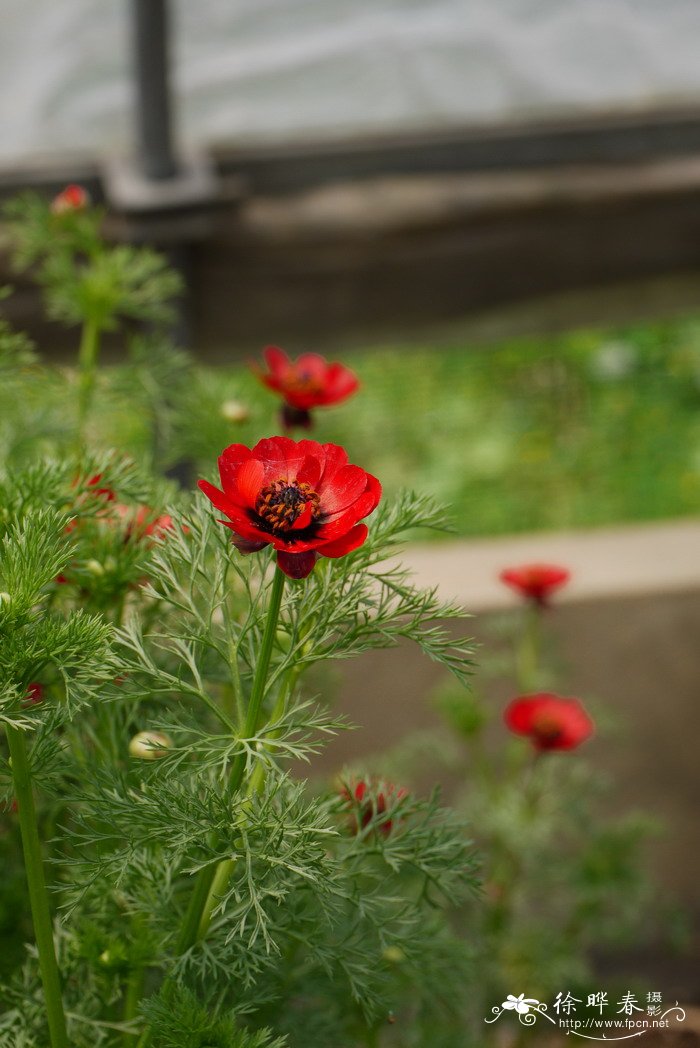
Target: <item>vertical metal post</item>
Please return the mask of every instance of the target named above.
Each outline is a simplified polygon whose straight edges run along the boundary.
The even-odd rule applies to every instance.
[[[165,180],[177,174],[178,168],[173,149],[169,80],[169,47],[168,0],[132,0],[136,99],[137,162],[142,175],[149,180]]]

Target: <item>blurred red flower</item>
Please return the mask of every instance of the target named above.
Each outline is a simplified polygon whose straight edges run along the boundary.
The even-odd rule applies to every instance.
[[[352,832],[356,834],[365,829],[373,822],[375,828],[386,836],[390,833],[394,824],[396,810],[404,798],[408,796],[408,791],[389,782],[383,782],[372,779],[360,779],[342,787],[341,796],[352,810],[350,825]]]
[[[55,197],[51,204],[51,211],[55,214],[62,214],[68,212],[82,210],[89,206],[90,202],[90,198],[87,192],[82,186],[75,184],[70,184]]]
[[[306,440],[296,442],[286,437],[273,437],[259,441],[252,450],[241,444],[234,444],[223,450],[218,462],[223,491],[205,480],[199,480],[199,488],[228,519],[220,522],[232,530],[234,543],[243,554],[256,552],[271,544],[277,552],[277,564],[291,578],[302,579],[312,571],[318,556],[338,558],[361,546],[367,537],[368,528],[359,522],[376,508],[381,496],[381,487],[377,479],[356,465],[349,464],[346,451],[339,446]]]
[[[571,577],[568,569],[554,565],[534,563],[505,569],[500,573],[500,579],[527,599],[531,600],[540,605],[545,605],[552,593],[566,584]]]
[[[344,400],[356,391],[359,385],[358,379],[353,372],[340,363],[329,363],[323,356],[312,353],[303,354],[295,361],[291,360],[283,350],[274,346],[268,346],[263,353],[268,369],[267,373],[258,371],[260,379],[267,387],[281,395],[285,402],[282,412],[283,424],[288,427],[297,426],[308,429],[311,424],[310,408],[333,405]]]
[[[563,698],[551,693],[539,693],[514,699],[505,710],[504,719],[507,726],[513,733],[529,737],[533,745],[538,751],[553,750],[567,750],[576,748],[593,734],[594,728],[593,722],[577,698]]]
[[[162,538],[166,533],[174,528],[172,517],[168,514],[157,515],[155,511],[147,506],[130,506],[118,504],[113,508],[116,515],[125,524],[125,531],[124,538],[126,542],[132,539],[137,541],[147,537]]]
[[[113,488],[106,486],[100,486],[103,474],[99,473],[91,477],[86,481],[81,481],[80,477],[75,477],[70,487],[82,489],[76,500],[76,510],[89,504],[90,500],[97,499],[112,502],[117,498]],[[75,516],[66,526],[65,533],[72,533],[79,525],[79,516]]]
[[[44,698],[44,687],[41,683],[33,682],[28,685],[26,696],[22,704],[27,707],[40,704]]]
[[[99,487],[103,474],[99,473],[91,477],[87,482],[87,488],[90,489],[89,493],[93,495],[102,497],[107,501],[115,501],[116,495],[113,489],[107,486]]]

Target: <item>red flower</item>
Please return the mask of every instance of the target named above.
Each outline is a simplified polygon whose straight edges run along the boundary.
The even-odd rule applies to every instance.
[[[132,539],[139,540],[145,537],[161,538],[174,527],[172,517],[168,514],[154,515],[154,511],[148,506],[130,507],[122,504],[118,504],[113,508],[118,517],[125,525],[125,541]]]
[[[25,698],[23,701],[23,706],[28,707],[40,704],[44,698],[44,686],[40,683],[34,682],[29,684]]]
[[[258,442],[252,450],[241,444],[234,444],[223,450],[218,462],[223,491],[202,479],[198,485],[216,507],[229,518],[221,523],[233,530],[235,546],[243,553],[257,552],[270,544],[277,551],[277,564],[290,578],[303,579],[312,571],[318,555],[338,558],[361,546],[367,537],[368,528],[359,522],[376,508],[381,496],[381,487],[377,479],[359,467],[348,463],[347,453],[339,446],[306,440],[296,442],[286,437],[272,437]]]
[[[89,504],[91,500],[102,500],[107,503],[115,500],[116,495],[113,489],[107,486],[99,486],[102,480],[103,473],[99,473],[84,481],[79,477],[75,477],[71,485],[72,488],[84,488],[76,501],[76,508]],[[79,526],[79,517],[76,517],[66,525],[65,533],[70,534]]]
[[[263,352],[269,373],[258,372],[261,380],[267,387],[280,394],[286,402],[281,413],[285,426],[300,426],[307,429],[311,424],[310,409],[339,403],[355,392],[360,384],[353,372],[339,363],[330,363],[321,355],[310,353],[301,355],[296,361],[292,361],[284,351],[271,345]]]
[[[341,788],[341,797],[346,801],[353,811],[350,823],[351,831],[356,834],[365,829],[371,824],[384,835],[388,835],[393,828],[396,810],[404,798],[408,796],[408,791],[402,787],[397,787],[392,783],[381,782],[371,779],[362,779]]]
[[[531,600],[540,605],[545,605],[553,592],[566,584],[570,578],[570,572],[565,568],[553,565],[535,563],[503,570],[500,574],[500,579],[517,591],[524,597]]]
[[[563,698],[551,693],[539,693],[532,695],[519,697],[512,701],[505,710],[504,719],[508,728],[516,734],[528,736],[537,751],[574,749],[592,735],[594,730],[593,722],[579,701],[574,698]]]
[[[107,501],[113,501],[116,497],[114,490],[108,486],[99,487],[103,474],[99,473],[91,477],[87,482],[87,488],[91,489],[90,494],[104,498]]]
[[[55,214],[61,214],[83,210],[88,207],[90,203],[90,199],[89,195],[85,189],[79,185],[75,184],[70,184],[55,197],[51,204],[51,211]]]

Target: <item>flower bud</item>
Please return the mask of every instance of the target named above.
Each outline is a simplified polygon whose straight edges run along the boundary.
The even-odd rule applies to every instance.
[[[90,205],[90,198],[87,192],[82,186],[75,184],[70,184],[54,198],[51,204],[51,209],[52,213],[58,215],[70,212],[81,211]]]
[[[164,756],[173,745],[172,741],[169,736],[163,733],[143,731],[136,734],[129,743],[129,752],[131,756],[141,759],[154,760]]]
[[[86,562],[86,569],[94,575],[96,576],[100,576],[104,575],[104,568],[100,562],[94,559],[91,559]]]
[[[12,597],[8,592],[4,591],[0,591],[0,604],[6,603],[7,604],[11,603]]]
[[[25,707],[30,707],[42,703],[44,696],[44,686],[38,682],[31,682],[28,687],[27,692],[22,704]]]
[[[220,415],[227,421],[234,423],[242,423],[248,420],[250,416],[250,412],[247,406],[238,400],[232,399],[222,403],[220,407]]]
[[[383,959],[389,963],[395,964],[399,964],[406,960],[406,955],[398,946],[389,946],[384,949],[382,955]]]

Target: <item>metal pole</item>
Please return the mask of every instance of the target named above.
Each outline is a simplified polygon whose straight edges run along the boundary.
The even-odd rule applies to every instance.
[[[168,0],[132,0],[136,96],[137,162],[143,176],[151,180],[163,180],[176,176],[178,168],[173,150],[169,79]]]

